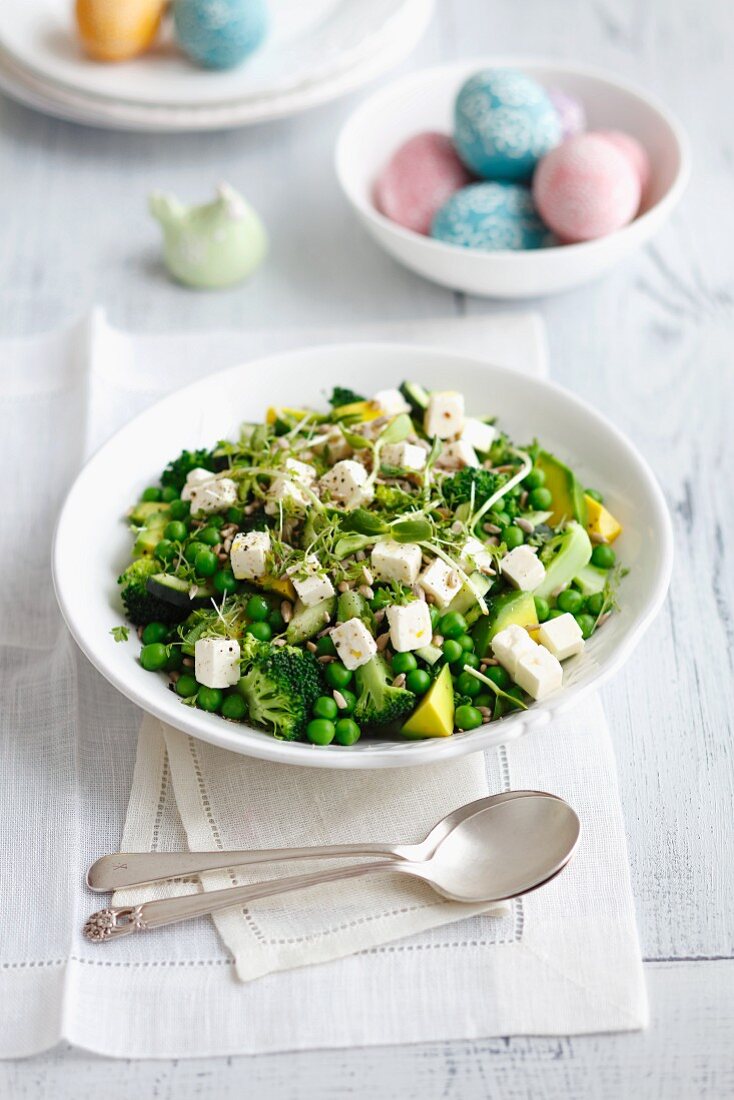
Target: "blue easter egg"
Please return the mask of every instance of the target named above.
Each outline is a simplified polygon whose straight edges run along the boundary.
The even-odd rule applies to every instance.
[[[491,251],[533,249],[544,247],[555,243],[551,234],[536,212],[529,189],[521,184],[506,182],[485,182],[468,185],[450,197],[434,216],[431,228],[431,236],[440,241],[460,247]]]
[[[261,44],[268,30],[268,12],[266,0],[174,0],[173,12],[176,35],[183,50],[200,65],[206,68],[223,70],[237,66]]]
[[[558,114],[546,92],[537,82],[519,71],[511,69],[488,69],[477,73],[465,82],[456,99],[454,117],[454,142],[459,155],[469,169],[485,179],[514,180],[529,179],[538,160],[561,141],[561,128]]]

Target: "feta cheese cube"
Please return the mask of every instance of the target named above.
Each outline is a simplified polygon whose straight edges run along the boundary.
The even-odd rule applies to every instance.
[[[330,493],[333,499],[349,508],[357,507],[370,499],[371,493],[365,488],[368,477],[367,471],[363,465],[355,460],[348,459],[339,462],[321,479],[321,483]]]
[[[536,700],[542,699],[562,686],[563,676],[562,667],[557,658],[541,645],[536,645],[533,650],[522,654],[518,660],[514,677],[516,683]]]
[[[380,391],[373,396],[373,402],[379,406],[382,415],[387,416],[396,416],[402,413],[406,413],[410,412],[410,406],[398,389],[388,389]]]
[[[464,426],[464,394],[452,391],[432,393],[429,398],[429,402],[424,418],[424,430],[429,437],[437,436],[441,439],[450,439],[460,434]]]
[[[436,464],[445,469],[459,469],[465,467],[477,467],[481,464],[472,446],[463,440],[445,443]]]
[[[488,574],[494,574],[493,561],[493,556],[483,543],[477,538],[472,537],[467,539],[462,548],[459,563],[464,572],[471,572],[475,570]]]
[[[268,531],[253,531],[245,534],[239,533],[234,537],[230,551],[230,560],[232,571],[237,580],[256,580],[266,573],[266,560],[271,547],[270,535]]]
[[[190,489],[189,497],[192,515],[213,513],[221,511],[237,503],[237,485],[231,478],[213,478],[197,484]]]
[[[437,558],[418,576],[418,583],[440,608],[447,606],[458,592],[460,587],[460,580],[458,574],[442,560]]]
[[[420,470],[425,466],[426,458],[426,452],[419,446],[404,441],[399,443],[386,445],[381,449],[380,459],[383,464],[407,470]]]
[[[333,628],[330,633],[340,659],[347,669],[354,670],[367,663],[377,652],[376,642],[365,625],[360,619],[355,617]]]
[[[330,579],[321,568],[320,563],[316,555],[311,554],[306,557],[304,562],[290,567],[286,572],[291,579],[297,594],[304,606],[310,607],[334,595],[335,591]]]
[[[584,647],[584,641],[581,629],[573,615],[566,613],[548,620],[542,624],[538,633],[538,640],[557,660],[562,661],[581,652]]]
[[[460,438],[476,450],[482,453],[488,452],[499,433],[496,428],[475,418],[467,418],[464,423]]]
[[[316,471],[314,467],[308,464],[292,458],[288,458],[285,464],[285,468],[292,478],[304,485],[309,486],[313,483],[316,478]]]
[[[500,663],[514,679],[518,661],[524,655],[531,652],[538,647],[525,629],[518,625],[512,624],[497,633],[492,640],[491,645],[493,654]]]
[[[240,645],[237,640],[231,639],[210,637],[197,640],[195,644],[195,677],[198,682],[208,687],[221,689],[237,684],[240,677]]]
[[[213,471],[198,467],[190,471],[187,476],[185,484],[181,492],[181,499],[190,501],[192,489],[199,485],[212,480],[215,476]]]
[[[524,591],[533,591],[541,584],[545,576],[545,569],[531,547],[522,545],[508,552],[501,561],[500,566],[503,575],[514,588]]]
[[[390,639],[393,649],[397,652],[405,652],[417,649],[430,643],[433,631],[429,606],[424,600],[415,600],[403,606],[394,605],[387,608],[386,614],[390,629]]]
[[[339,428],[335,427],[327,433],[316,437],[311,442],[311,449],[318,454],[324,454],[328,461],[333,464],[352,455],[352,449]]]
[[[408,543],[401,544],[393,540],[382,540],[373,547],[371,555],[371,564],[377,578],[381,580],[392,581],[411,586],[416,583],[421,566],[422,554],[420,546]]]
[[[271,483],[267,492],[267,501],[265,505],[265,510],[267,514],[273,515],[277,513],[281,504],[287,507],[289,505],[302,510],[308,507],[310,500],[297,481],[285,476],[277,476]]]

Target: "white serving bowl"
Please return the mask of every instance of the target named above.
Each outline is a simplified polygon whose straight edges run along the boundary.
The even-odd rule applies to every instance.
[[[56,532],[52,566],[57,597],[69,628],[86,656],[112,684],[146,711],[192,735],[235,752],[285,763],[330,768],[372,768],[417,765],[458,756],[502,743],[547,724],[609,678],[629,656],[661,604],[668,586],[672,560],[671,522],[660,489],[640,454],[603,416],[577,398],[549,382],[532,379],[463,355],[393,344],[358,344],[304,349],[245,364],[208,377],[169,396],[134,419],[99,450],[80,473],[65,501]],[[268,405],[325,405],[326,393],[347,378],[372,393],[410,378],[434,389],[450,384],[465,393],[469,411],[498,415],[500,425],[520,442],[537,438],[573,465],[585,484],[600,488],[625,530],[614,547],[631,571],[623,583],[619,611],[588,644],[583,655],[565,664],[563,689],[544,701],[482,728],[442,739],[407,741],[398,737],[371,737],[349,748],[277,741],[265,732],[185,706],[167,687],[164,677],[144,671],[137,660],[139,645],[133,629],[128,643],[115,643],[109,630],[124,620],[116,578],[129,560],[132,540],[124,515],[140,493],[181,450],[208,446],[224,437],[236,437],[240,422],[262,419]],[[91,506],[95,515],[95,538],[80,564],[79,532],[87,526]]]
[[[477,295],[506,299],[527,298],[557,293],[593,280],[651,238],[669,216],[683,194],[691,170],[687,138],[675,118],[653,97],[596,69],[516,57],[488,57],[446,65],[410,74],[378,90],[351,114],[338,136],[335,155],[336,174],[346,197],[369,232],[397,261],[435,283]],[[373,203],[373,188],[377,176],[394,151],[408,138],[425,129],[452,133],[454,100],[459,87],[473,72],[486,67],[518,67],[547,87],[556,87],[583,100],[590,129],[616,129],[626,131],[643,143],[651,159],[652,174],[644,211],[629,225],[614,233],[594,241],[536,250],[491,252],[455,247],[405,229],[381,214]]]

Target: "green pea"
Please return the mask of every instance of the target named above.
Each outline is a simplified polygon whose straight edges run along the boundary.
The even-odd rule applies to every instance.
[[[547,620],[550,610],[550,606],[547,600],[541,597],[534,597],[536,613],[539,623],[541,623]]]
[[[529,495],[529,503],[532,509],[539,511],[544,511],[551,508],[553,501],[552,494],[549,489],[542,487],[533,490]]]
[[[274,633],[278,633],[282,631],[286,625],[280,610],[276,608],[276,609],[270,611],[266,620],[271,627]]]
[[[252,621],[262,622],[266,621],[270,612],[270,606],[266,598],[261,595],[254,595],[247,601],[246,610],[247,615]]]
[[[584,599],[581,593],[573,588],[569,588],[558,594],[557,601],[557,608],[564,612],[575,614],[581,611],[584,603]]]
[[[468,672],[464,672],[458,677],[457,684],[457,689],[460,694],[472,697],[476,696],[481,692],[482,688],[481,682]]]
[[[511,683],[510,677],[508,673],[502,666],[497,665],[495,666],[489,666],[485,671],[484,675],[502,690],[507,690]]]
[[[249,624],[246,629],[246,632],[255,638],[260,641],[269,641],[272,637],[272,628],[267,622],[257,621]]]
[[[197,705],[202,709],[209,712],[216,712],[220,710],[223,702],[223,694],[221,690],[204,686],[199,687],[197,699]]]
[[[445,659],[449,664],[453,664],[459,661],[464,655],[464,651],[460,643],[454,639],[449,639],[444,642],[442,649]]]
[[[495,696],[489,692],[483,691],[476,695],[473,701],[475,707],[479,708],[483,707],[491,709],[493,707]]]
[[[558,608],[554,608],[549,611],[548,617],[547,617],[549,621],[567,613]]]
[[[466,652],[470,652],[474,650],[474,640],[471,635],[464,633],[457,639],[462,648]]]
[[[546,476],[544,471],[538,467],[534,467],[526,476],[523,481],[523,485],[528,492],[530,492],[545,485]]]
[[[467,631],[467,624],[464,616],[457,612],[449,612],[444,614],[439,623],[439,631],[445,638],[452,639],[457,639]]]
[[[431,685],[431,678],[428,672],[422,669],[415,668],[409,672],[406,677],[406,687],[412,692],[417,695],[424,695]]]
[[[330,696],[321,696],[316,699],[312,709],[314,716],[317,718],[332,720],[336,718],[338,713],[338,708],[334,699]]]
[[[209,549],[205,544],[195,539],[188,543],[184,550],[184,556],[187,562],[194,565],[197,555],[204,552],[208,553]]]
[[[217,514],[213,514],[208,517],[207,522],[208,526],[216,528],[220,528],[224,523],[224,519],[221,515]]]
[[[464,652],[461,662],[461,666],[468,666],[472,668],[478,668],[480,664],[480,658],[473,652]]]
[[[593,634],[596,624],[596,620],[594,616],[582,613],[575,616],[575,618],[582,632],[583,638],[587,639]]]
[[[171,562],[177,554],[176,548],[173,542],[168,539],[161,539],[156,545],[154,552],[155,556],[165,563]]]
[[[329,686],[340,691],[349,685],[353,677],[353,672],[349,670],[340,662],[333,662],[326,665],[324,676]]]
[[[586,611],[595,616],[597,616],[601,613],[604,606],[605,598],[603,593],[599,592],[591,595],[586,599],[585,606]]]
[[[170,508],[170,513],[173,521],[183,521],[189,516],[190,510],[190,502],[179,499],[171,501]]]
[[[184,655],[179,645],[170,646],[169,654],[166,662],[165,669],[167,671],[177,671],[183,666],[183,659]]]
[[[222,569],[215,573],[212,582],[215,592],[222,595],[229,595],[234,593],[237,588],[237,582],[234,575],[230,569]]]
[[[335,724],[329,720],[317,718],[308,723],[306,730],[306,736],[311,743],[322,746],[328,745],[334,740],[336,732]]]
[[[396,674],[407,673],[417,668],[417,660],[412,652],[397,652],[392,659],[392,669]]]
[[[335,739],[338,744],[344,746],[350,746],[357,742],[361,736],[361,728],[351,719],[347,718],[343,718],[336,723],[335,730]]]
[[[336,656],[336,649],[333,640],[329,634],[324,635],[316,641],[316,653],[317,657],[322,656]]]
[[[598,490],[591,488],[585,488],[585,495],[589,496],[593,500],[600,504],[604,504],[604,499],[602,495]]]
[[[458,707],[455,713],[455,725],[459,730],[464,731],[475,729],[482,725],[483,719],[481,713],[473,706],[464,704]]]
[[[220,535],[216,527],[209,526],[197,532],[197,539],[208,546],[216,546],[220,541]]]
[[[244,519],[244,512],[241,508],[231,507],[226,511],[226,518],[228,523],[232,523],[240,526]]]
[[[165,526],[163,533],[166,539],[176,542],[182,542],[186,537],[188,532],[185,524],[179,520],[173,520]]]
[[[179,499],[179,494],[175,488],[171,486],[165,486],[161,491],[161,500],[166,503],[170,504]]]
[[[223,717],[233,720],[240,720],[244,718],[247,711],[247,707],[245,702],[241,695],[237,694],[233,694],[225,697],[222,703],[221,710]]]
[[[145,645],[152,643],[163,642],[168,635],[169,629],[165,624],[158,622],[150,622],[144,628],[142,634],[142,640]]]
[[[185,698],[195,695],[199,686],[193,675],[185,673],[180,676],[176,682],[175,686],[175,690],[178,695]]]
[[[503,529],[501,533],[501,539],[506,545],[508,550],[514,549],[523,544],[525,540],[524,532],[518,527],[513,525]]]
[[[161,492],[160,488],[152,487],[148,487],[143,492],[140,499],[144,502],[156,502],[161,500]]]
[[[216,554],[209,550],[205,550],[197,554],[194,561],[195,572],[202,577],[213,577],[218,570],[219,562]]]
[[[510,515],[506,512],[502,511],[503,512],[491,513],[491,522],[502,528],[510,525],[511,521]]]
[[[342,715],[351,715],[355,710],[357,700],[356,695],[346,688],[338,689],[346,705],[345,707],[339,707],[339,713]]]
[[[616,559],[616,555],[613,549],[607,544],[599,544],[594,547],[591,557],[591,563],[601,569],[609,569],[614,566]]]
[[[147,671],[158,671],[164,668],[167,661],[167,657],[166,646],[160,643],[151,643],[143,646],[140,653],[140,662],[142,667]]]
[[[520,687],[514,685],[506,689],[506,694],[510,696],[510,699],[515,700],[520,703],[524,702],[524,693]],[[517,709],[514,702],[512,703],[508,702],[508,705],[512,707],[512,709]]]

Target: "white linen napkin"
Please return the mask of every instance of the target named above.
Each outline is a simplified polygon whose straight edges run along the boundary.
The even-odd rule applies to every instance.
[[[48,577],[50,534],[58,506],[79,465],[113,430],[170,388],[245,358],[302,344],[360,338],[403,339],[466,350],[518,369],[542,370],[545,360],[542,327],[536,317],[514,314],[335,331],[131,336],[109,329],[101,315],[72,331],[26,341],[2,341],[1,462],[9,473],[0,547],[14,563],[14,583],[0,588],[0,879],[5,888],[0,947],[0,1057],[29,1055],[63,1041],[121,1057],[183,1057],[515,1034],[565,1034],[644,1027],[647,1009],[610,736],[598,700],[587,701],[563,722],[490,753],[466,759],[453,782],[467,792],[540,786],[566,797],[582,816],[584,841],[571,867],[550,886],[516,903],[504,917],[479,914],[388,942],[364,943],[355,955],[301,967],[302,946],[280,942],[304,935],[284,914],[293,914],[291,899],[272,899],[257,916],[270,942],[252,950],[255,932],[232,957],[209,921],[195,921],[98,947],[81,939],[81,924],[102,899],[83,888],[83,871],[101,852],[117,850],[124,841],[139,835],[141,849],[212,845],[193,790],[188,740],[146,721],[134,756],[141,713],[101,679],[70,642],[55,606]],[[255,789],[270,767],[234,758],[235,769],[248,768],[253,797],[230,798],[213,748],[195,743],[225,847],[250,808],[278,795]],[[420,835],[433,813],[418,821],[370,824],[369,837],[400,840]],[[247,825],[253,843],[274,843],[255,816]],[[18,530],[34,533],[21,557],[14,550]],[[251,977],[248,966],[273,971],[243,984],[234,974]],[[389,781],[411,781],[411,771],[389,773]],[[315,902],[299,894],[308,921]],[[338,931],[323,935],[333,955]],[[227,944],[241,931],[220,930]]]

